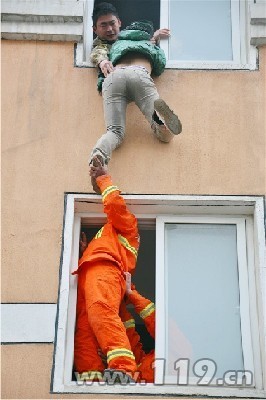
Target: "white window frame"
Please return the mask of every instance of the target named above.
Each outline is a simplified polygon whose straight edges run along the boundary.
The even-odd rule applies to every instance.
[[[228,67],[232,68],[235,66],[242,64],[245,64],[245,56],[242,60],[243,62],[241,63],[241,53],[240,49],[241,45],[241,41],[243,41],[243,36],[244,32],[242,32],[242,36],[241,38],[240,23],[240,13],[241,1],[237,0],[231,0],[231,17],[232,25],[231,23],[232,33],[232,44],[233,60],[231,61],[218,60],[205,62],[201,60],[197,61],[185,61],[169,60],[169,50],[170,40],[161,40],[161,47],[164,51],[166,56],[167,62],[167,67],[172,68],[190,68],[192,64],[194,68],[201,68],[204,66],[207,68],[219,68],[219,66],[224,68]],[[160,19],[162,27],[169,26],[170,22],[170,0],[161,0],[161,12]],[[243,17],[245,18],[245,13],[244,2],[242,2],[242,6],[241,10],[244,15]]]
[[[263,197],[221,196],[149,195],[123,195],[131,209],[143,225],[156,220],[161,224],[163,218],[185,218],[195,222],[203,219],[238,220],[245,221],[247,242],[249,250],[247,254],[249,289],[250,295],[249,299],[250,321],[254,361],[255,388],[215,387],[211,386],[205,387],[189,385],[184,386],[155,384],[116,385],[112,386],[95,383],[91,385],[79,385],[72,380],[73,353],[77,278],[69,273],[76,267],[78,259],[78,247],[81,221],[89,220],[92,225],[101,225],[104,221],[105,217],[102,211],[101,197],[93,194],[67,194],[64,224],[62,261],[56,332],[54,363],[52,377],[52,392],[56,393],[135,394],[170,394],[220,396],[248,397],[253,398],[266,396],[266,385],[265,378],[266,373],[264,365],[265,355],[265,327],[263,321],[263,315],[265,315],[265,303],[264,299],[265,283],[264,252],[265,248],[264,237],[264,220]],[[161,287],[158,283],[159,276],[157,273],[156,287],[157,318],[161,318],[161,306],[157,301],[162,298]],[[160,345],[159,342],[156,346],[156,357],[159,358]],[[159,252],[156,263],[157,265],[161,256]],[[159,323],[156,329],[156,335],[158,335]],[[158,244],[155,249],[160,252]],[[158,231],[156,241],[160,236]],[[158,272],[160,267],[156,265]]]
[[[159,360],[166,359],[165,348],[166,339],[165,334],[165,330],[160,328],[166,326],[166,317],[165,310],[167,309],[166,298],[167,300],[166,275],[167,275],[165,258],[166,256],[165,246],[166,242],[165,237],[165,224],[169,223],[182,224],[206,224],[235,225],[237,238],[237,257],[239,280],[240,304],[241,335],[242,341],[242,347],[244,362],[244,370],[252,373],[254,377],[254,367],[250,321],[249,305],[251,298],[246,297],[249,292],[248,267],[252,272],[254,269],[254,263],[248,264],[247,259],[247,248],[250,248],[251,242],[247,246],[246,233],[246,221],[252,224],[252,218],[248,217],[229,218],[221,217],[204,217],[198,216],[195,220],[195,216],[161,216],[156,219],[156,232],[157,242],[156,246],[158,267],[156,271],[156,278],[158,282],[157,286],[160,290],[157,295],[156,302],[156,325],[157,329],[156,334],[156,356]],[[169,384],[173,384],[177,381],[176,377],[165,376],[165,383]],[[161,368],[156,369],[155,380],[160,381]],[[189,377],[189,383],[193,385],[197,383],[200,379]],[[216,379],[214,379],[208,384],[216,386]]]
[[[257,67],[257,62],[258,52],[256,47],[250,44],[251,28],[250,24],[251,18],[250,8],[254,4],[253,0],[231,0],[232,26],[232,39],[233,61],[225,61],[221,60],[211,61],[186,61],[168,60],[169,48],[169,39],[162,39],[160,45],[165,52],[167,61],[166,65],[166,69],[205,70],[222,70],[226,69],[233,70],[255,70]],[[94,0],[84,0],[84,28],[83,43],[78,43],[76,51],[76,66],[82,67],[93,67],[89,60],[89,55],[92,47],[93,37],[91,16],[93,11]],[[161,0],[160,22],[160,26],[164,28],[169,26],[169,0]]]

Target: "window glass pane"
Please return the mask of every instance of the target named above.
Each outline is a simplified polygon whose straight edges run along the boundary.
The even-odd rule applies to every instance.
[[[166,223],[165,230],[166,292],[167,296],[166,325],[166,371],[168,376],[178,376],[174,368],[174,361],[180,358],[189,358],[191,366],[201,358],[213,360],[217,366],[216,377],[222,378],[225,371],[232,370],[243,370],[243,358],[241,340],[239,290],[237,256],[236,225],[206,224],[174,224]],[[192,373],[190,368],[190,376],[195,377]]]
[[[169,8],[171,36],[169,52],[170,56],[170,60],[204,60],[208,61],[223,60],[233,60],[232,47],[231,10],[231,0],[170,0]]]

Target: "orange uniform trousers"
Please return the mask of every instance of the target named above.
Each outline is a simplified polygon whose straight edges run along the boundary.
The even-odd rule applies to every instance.
[[[119,309],[121,301],[125,293],[125,280],[119,267],[109,261],[103,260],[102,262],[86,263],[80,269],[78,273],[77,318],[76,323],[74,359],[75,370],[79,373],[88,372],[97,372],[102,373],[105,367],[98,353],[99,347],[107,356],[107,360],[108,368],[119,370],[127,373],[132,376],[136,369],[136,363],[126,331],[125,327],[119,316]]]
[[[140,379],[138,380],[143,380],[148,383],[154,383],[154,371],[155,371],[153,366],[155,359],[155,352],[156,351],[152,350],[147,354],[145,355],[141,361],[141,363],[137,368],[140,373]]]

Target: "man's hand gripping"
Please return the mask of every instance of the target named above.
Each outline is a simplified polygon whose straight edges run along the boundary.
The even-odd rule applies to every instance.
[[[107,175],[107,171],[106,167],[104,167],[100,159],[96,156],[92,158],[91,164],[92,164],[90,168],[91,183],[94,191],[98,194],[101,194],[101,192],[97,184],[96,179],[96,178],[100,176]]]

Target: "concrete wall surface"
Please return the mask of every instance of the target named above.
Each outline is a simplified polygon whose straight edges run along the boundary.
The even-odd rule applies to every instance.
[[[96,73],[95,69],[74,67],[74,43],[2,41],[2,256],[2,303],[57,303],[57,298],[65,192],[92,192],[88,175],[88,156],[97,139],[105,130],[103,115],[102,99],[96,90]],[[178,114],[183,124],[183,132],[169,144],[160,143],[152,136],[149,125],[134,104],[128,106],[126,138],[121,147],[113,153],[110,169],[113,180],[123,192],[141,194],[177,194],[266,195],[265,143],[266,115],[266,47],[261,47],[259,55],[259,71],[201,71],[167,70],[156,81],[159,93]],[[58,398],[49,392],[53,345],[49,344],[2,345],[2,398]],[[78,398],[92,398],[91,395],[79,395]],[[71,395],[60,396],[60,398],[76,398]],[[117,396],[105,396],[111,399]]]

